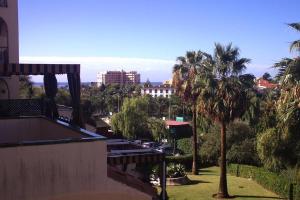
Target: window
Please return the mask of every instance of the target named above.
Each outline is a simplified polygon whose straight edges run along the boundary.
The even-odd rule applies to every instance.
[[[149,89],[149,93],[152,93],[152,89]]]
[[[163,91],[164,90],[160,89],[160,93],[163,93]]]
[[[168,98],[168,95],[166,95],[166,98]]]
[[[4,64],[8,63],[8,31],[7,26],[5,22],[1,17],[0,19],[0,64]],[[1,3],[1,0],[0,1]]]
[[[157,94],[155,94],[155,97],[157,97]]]
[[[155,89],[155,93],[157,93],[157,89]]]
[[[0,7],[7,7],[7,0],[0,0]]]
[[[166,90],[166,93],[168,93],[168,90]]]

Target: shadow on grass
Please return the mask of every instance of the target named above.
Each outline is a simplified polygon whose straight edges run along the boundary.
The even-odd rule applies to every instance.
[[[214,172],[214,171],[206,169],[200,169],[199,172],[200,173],[213,172]]]
[[[187,184],[185,185],[194,185],[204,183],[210,183],[212,182],[198,180],[189,180],[191,181]]]
[[[200,173],[197,175],[204,176],[219,176],[219,175],[212,173]]]
[[[240,197],[243,198],[254,198],[261,199],[259,198],[270,199],[284,199],[286,198],[268,196],[264,196],[250,195],[233,195],[234,198]]]

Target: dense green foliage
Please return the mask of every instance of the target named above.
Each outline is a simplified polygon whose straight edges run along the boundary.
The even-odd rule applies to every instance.
[[[260,163],[256,149],[256,135],[248,124],[240,121],[237,121],[229,124],[226,137],[227,141],[227,162],[234,163],[248,164],[257,165]],[[201,160],[207,163],[218,164],[219,160],[220,152],[220,143],[219,134],[220,130],[219,126],[213,126],[207,133],[202,136],[202,142],[200,152]]]
[[[114,133],[118,134],[122,134],[125,138],[132,139],[150,139],[159,141],[164,138],[168,138],[168,132],[166,129],[164,121],[158,118],[152,117],[148,113],[149,105],[148,97],[134,97],[132,98],[125,98],[122,106],[121,111],[113,115],[111,119],[111,126]]]
[[[295,183],[286,176],[283,174],[278,174],[265,170],[267,169],[252,166],[244,165],[230,164],[228,167],[228,172],[234,175],[238,175],[245,178],[250,178],[254,180],[261,185],[267,189],[273,191],[283,197],[284,197],[288,198],[289,194],[290,183]],[[295,188],[294,190],[295,199],[299,199],[300,197],[300,185],[296,183]]]
[[[184,138],[177,140],[177,148],[181,150],[184,154],[192,154],[192,139],[190,138]]]
[[[163,139],[168,138],[169,136],[167,128],[166,130],[165,122],[163,120],[153,117],[149,117],[147,121],[147,124],[148,130],[150,133],[153,139],[159,142]]]
[[[123,136],[129,139],[147,138],[147,135],[144,133],[147,133],[147,122],[148,118],[147,109],[148,104],[145,98],[138,97],[136,98],[130,98],[132,99],[126,98],[124,101],[121,111],[113,116],[112,115],[111,124],[112,128],[115,133],[122,133]]]

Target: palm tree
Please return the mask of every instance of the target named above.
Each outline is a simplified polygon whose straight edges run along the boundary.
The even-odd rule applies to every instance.
[[[290,51],[295,50],[300,51],[300,40],[295,40],[297,41],[293,41],[290,46]],[[300,33],[300,23],[292,23],[288,24],[288,25],[297,31],[299,31]]]
[[[203,71],[204,62],[208,55],[200,51],[196,52],[197,51],[188,51],[184,57],[177,57],[178,64],[175,64],[173,68],[173,85],[177,93],[181,98],[192,106],[192,111],[193,115],[192,118],[193,140],[193,156],[192,173],[197,175],[197,160],[198,156],[197,143],[197,129],[196,125],[197,119],[197,100],[201,90],[201,81],[199,78]]]
[[[283,58],[282,60],[274,64],[274,68],[277,68],[278,70],[278,74],[277,72],[276,78],[280,83],[282,86],[283,87],[287,87],[285,86],[291,85],[291,86],[296,82],[300,80],[300,58],[293,58],[295,59],[287,58]]]
[[[239,49],[231,46],[231,44],[224,46],[215,43],[215,47],[213,61],[213,65],[210,65],[212,73],[210,76],[207,76],[207,85],[202,91],[199,97],[198,107],[200,112],[204,114],[220,125],[221,129],[220,133],[221,137],[221,146],[220,169],[220,176],[219,191],[216,197],[221,198],[228,198],[229,196],[227,187],[226,166],[226,129],[229,123],[236,119],[241,117],[245,113],[249,100],[247,93],[253,86],[253,84],[249,84],[249,79],[252,75],[242,75],[242,71],[246,69],[246,64],[250,62],[250,60],[245,58],[239,58]]]

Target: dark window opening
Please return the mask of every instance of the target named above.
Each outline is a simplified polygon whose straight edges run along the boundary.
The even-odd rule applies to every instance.
[[[0,0],[0,7],[7,7],[7,0]]]
[[[7,64],[8,62],[8,57],[9,59],[8,52],[8,31],[7,26],[5,22],[1,17],[0,20],[0,64]],[[1,3],[1,0],[0,1]]]

